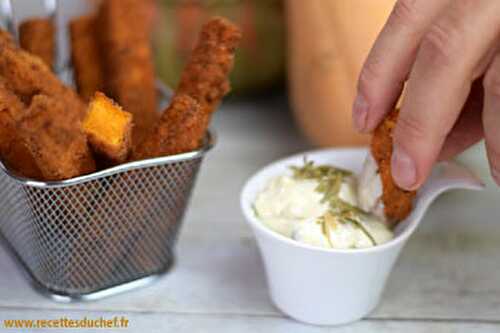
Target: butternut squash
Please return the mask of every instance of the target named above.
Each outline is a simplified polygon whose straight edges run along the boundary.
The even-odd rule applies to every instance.
[[[356,133],[352,125],[351,114],[352,104],[356,94],[357,78],[363,63],[371,47],[397,0],[379,0],[375,1],[361,0],[287,0],[286,5],[288,25],[290,95],[297,122],[305,134],[312,142],[321,146],[347,146],[367,144],[367,138]]]

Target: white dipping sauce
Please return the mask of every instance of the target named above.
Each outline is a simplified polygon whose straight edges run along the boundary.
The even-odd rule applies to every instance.
[[[271,179],[264,190],[258,195],[254,205],[257,216],[266,226],[274,231],[299,242],[323,248],[347,249],[366,248],[384,243],[393,238],[392,232],[387,228],[382,219],[373,214],[358,211],[354,222],[344,220],[339,216],[332,215],[331,204],[325,200],[325,194],[318,190],[320,179],[307,179],[295,177],[291,175],[283,175]],[[341,184],[335,197],[354,207],[359,207],[358,197],[357,180],[354,175],[342,177]],[[327,218],[328,223],[324,223]]]

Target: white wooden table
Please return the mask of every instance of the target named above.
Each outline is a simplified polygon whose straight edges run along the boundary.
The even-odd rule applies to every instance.
[[[215,127],[219,136],[218,145],[204,165],[178,245],[178,264],[171,273],[152,286],[92,303],[58,304],[36,293],[24,278],[11,258],[0,247],[0,327],[4,319],[47,319],[65,317],[74,319],[121,316],[126,316],[130,321],[130,329],[120,331],[163,332],[374,332],[500,332],[500,194],[492,184],[484,193],[455,192],[440,199],[427,216],[423,225],[410,241],[403,253],[391,277],[381,304],[367,319],[353,325],[336,328],[313,327],[300,324],[286,318],[274,308],[269,299],[262,266],[255,242],[240,213],[238,202],[239,191],[245,180],[257,169],[276,159],[308,148],[295,129],[283,99],[276,99],[270,102],[228,104],[215,118]],[[477,161],[481,149],[477,149],[465,155],[466,160],[482,173],[486,173],[484,164]]]

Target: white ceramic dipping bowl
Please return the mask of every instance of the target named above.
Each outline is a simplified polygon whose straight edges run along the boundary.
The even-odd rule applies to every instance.
[[[279,234],[269,229],[255,216],[253,205],[257,196],[273,177],[290,172],[290,166],[303,164],[304,157],[318,164],[329,164],[359,173],[367,153],[366,149],[331,149],[300,154],[269,165],[252,177],[245,185],[241,195],[241,205],[246,220],[254,231],[265,267],[271,298],[276,306],[285,314],[301,322],[319,325],[337,325],[349,323],[365,317],[377,306],[389,275],[403,247],[419,223],[431,202],[441,193],[452,188],[480,189],[482,185],[464,169],[452,163],[446,163],[435,169],[431,178],[418,195],[413,213],[395,229],[395,239],[382,245],[365,249],[341,250],[319,248],[300,243]]]

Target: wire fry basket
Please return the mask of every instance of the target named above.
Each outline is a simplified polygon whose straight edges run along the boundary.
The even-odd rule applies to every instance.
[[[214,144],[214,137],[209,133],[203,148],[195,152],[129,163],[88,175],[59,182],[41,182],[20,178],[12,174],[2,165],[0,171],[0,232],[9,246],[37,285],[45,292],[60,300],[94,299],[141,285],[169,270],[174,260],[174,247],[184,213],[204,155]]]
[[[53,182],[36,181],[16,176],[0,163],[0,237],[17,258],[38,289],[59,301],[90,300],[107,296],[146,284],[169,270],[174,261],[174,247],[184,214],[201,164],[205,155],[215,145],[215,138],[212,132],[208,132],[202,148],[193,152],[128,163],[87,175],[63,181]],[[13,7],[13,0],[0,0],[0,20],[13,35],[17,36],[17,22]],[[71,65],[67,57],[61,57],[61,49],[56,49],[58,64],[55,70],[63,81],[72,84]],[[157,87],[160,100],[159,110],[163,109],[172,95],[170,90],[158,80]],[[46,11],[53,20],[58,16],[60,2],[55,0],[42,0]],[[57,34],[63,33],[64,29],[58,29]]]

